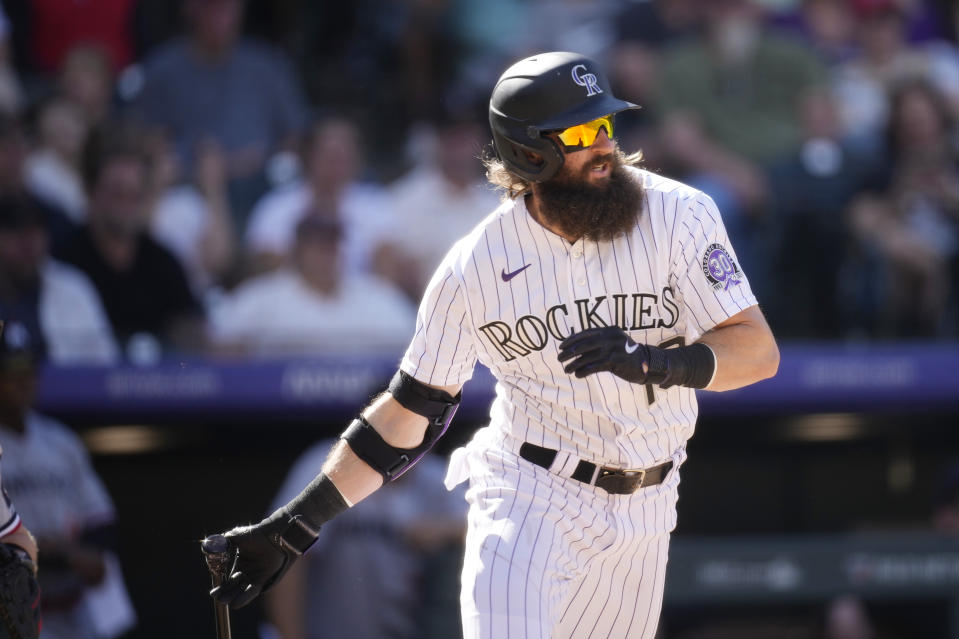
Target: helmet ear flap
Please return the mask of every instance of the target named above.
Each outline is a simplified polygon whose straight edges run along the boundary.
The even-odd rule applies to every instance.
[[[559,147],[553,140],[543,137],[526,140],[521,136],[508,137],[493,129],[494,145],[497,155],[510,171],[530,182],[543,182],[554,176],[564,164],[564,155]],[[539,156],[539,161],[535,161],[528,157],[527,153],[533,153]]]

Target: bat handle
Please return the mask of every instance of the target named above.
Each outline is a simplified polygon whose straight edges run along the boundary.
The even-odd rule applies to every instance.
[[[232,546],[229,540],[223,535],[213,535],[202,540],[201,546],[211,577],[213,587],[220,586],[228,570],[232,554]],[[217,639],[231,639],[231,632],[228,605],[214,601],[214,606],[217,635]]]

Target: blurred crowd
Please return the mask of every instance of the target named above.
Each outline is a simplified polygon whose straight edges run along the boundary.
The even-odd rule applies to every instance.
[[[608,69],[617,94],[644,107],[617,118],[617,138],[625,151],[643,150],[646,167],[702,188],[718,202],[741,262],[779,338],[869,339],[956,338],[959,314],[959,10],[947,0],[362,0],[349,3],[249,0],[3,0],[0,18],[0,316],[26,326],[41,356],[56,363],[130,361],[147,364],[171,353],[260,356],[401,351],[412,332],[419,296],[448,247],[495,208],[499,195],[487,185],[479,158],[489,146],[486,105],[494,80],[509,63],[538,50],[574,50],[595,58]]]

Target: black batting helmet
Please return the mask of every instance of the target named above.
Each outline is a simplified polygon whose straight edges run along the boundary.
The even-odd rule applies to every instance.
[[[614,97],[607,79],[594,61],[577,53],[565,52],[548,52],[520,60],[502,74],[492,92],[489,107],[489,117],[496,153],[510,171],[529,181],[542,182],[553,176],[564,164],[564,156],[559,145],[543,134],[594,120],[601,116],[639,107],[635,104]],[[524,151],[532,151],[542,156],[543,162],[538,164],[528,161]]]

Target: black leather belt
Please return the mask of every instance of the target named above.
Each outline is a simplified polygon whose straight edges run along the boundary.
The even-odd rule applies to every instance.
[[[672,460],[656,466],[645,469],[624,469],[600,467],[590,462],[580,460],[570,477],[590,485],[594,485],[612,494],[631,494],[644,487],[660,484],[673,466]],[[558,451],[528,443],[522,443],[519,455],[524,459],[549,470],[556,457]]]

